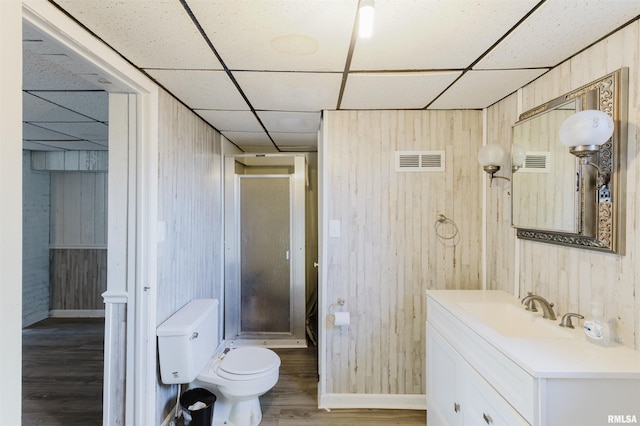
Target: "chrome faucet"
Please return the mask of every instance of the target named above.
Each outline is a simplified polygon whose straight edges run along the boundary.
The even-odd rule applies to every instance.
[[[557,319],[555,314],[553,310],[553,303],[550,303],[545,299],[541,296],[528,293],[521,301],[522,304],[525,305],[528,310],[536,311],[535,308],[534,301],[539,303],[542,309],[543,313],[543,318],[553,320]]]

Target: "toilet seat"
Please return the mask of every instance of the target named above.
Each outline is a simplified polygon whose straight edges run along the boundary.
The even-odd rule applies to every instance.
[[[275,352],[265,348],[259,347],[242,347],[230,351],[220,359],[213,359],[208,369],[209,375],[206,371],[201,374],[199,378],[205,380],[211,380],[212,378],[206,379],[212,373],[224,379],[232,381],[246,381],[259,379],[270,375],[280,367],[280,359]]]

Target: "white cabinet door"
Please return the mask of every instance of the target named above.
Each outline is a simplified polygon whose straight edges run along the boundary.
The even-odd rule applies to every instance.
[[[459,363],[463,362],[458,353],[442,338],[440,334],[427,324],[427,424],[431,426],[452,425],[464,425],[458,390]]]

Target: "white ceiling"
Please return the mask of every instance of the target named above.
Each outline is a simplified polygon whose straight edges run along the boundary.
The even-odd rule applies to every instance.
[[[134,64],[246,152],[314,151],[323,109],[480,109],[488,107],[640,15],[640,0],[375,0],[374,35],[369,39],[357,39],[356,32],[358,0],[55,0],[55,4]],[[25,149],[107,149],[108,95],[109,82],[78,60],[66,55],[45,37],[24,26],[24,61]]]

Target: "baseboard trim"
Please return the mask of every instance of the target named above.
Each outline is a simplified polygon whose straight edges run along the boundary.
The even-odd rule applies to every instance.
[[[68,318],[105,318],[105,310],[49,310],[49,317]]]
[[[426,410],[426,396],[423,394],[360,394],[338,393],[322,394],[319,399],[319,409],[326,409],[368,408],[377,409],[394,409],[417,410]]]

